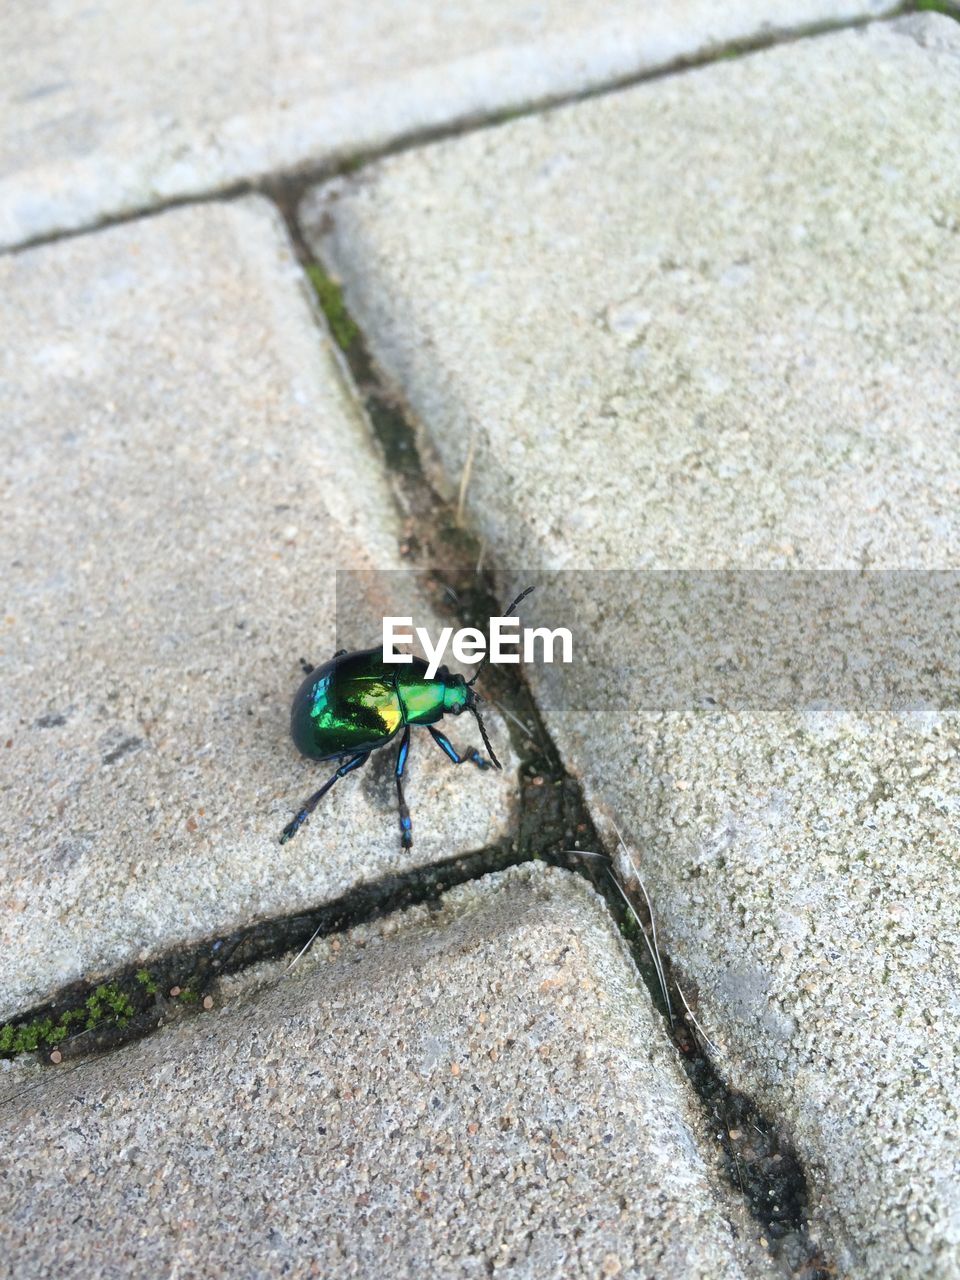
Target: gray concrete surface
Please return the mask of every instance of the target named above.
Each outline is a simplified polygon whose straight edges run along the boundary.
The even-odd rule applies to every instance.
[[[398,568],[401,530],[380,463],[311,309],[310,292],[270,205],[254,199],[175,212],[0,260],[0,376],[7,442],[2,468],[4,519],[0,533],[5,573],[0,740],[5,779],[0,798],[0,1019],[81,975],[91,976],[159,948],[338,896],[362,881],[487,845],[510,828],[514,787],[508,739],[495,714],[490,727],[506,769],[502,775],[452,767],[434,745],[415,734],[406,784],[416,844],[401,860],[390,751],[338,785],[297,839],[280,848],[279,830],[331,770],[299,758],[288,736],[290,702],[303,676],[297,659],[324,660],[335,651],[335,568]],[[339,614],[343,638],[353,622],[353,648],[377,644],[386,604],[373,592]],[[449,730],[457,744],[480,742],[474,725]]]
[[[727,1204],[673,1051],[602,904],[582,881],[565,873],[530,867],[470,884],[448,895],[435,911],[419,908],[320,944],[295,970],[259,973],[259,990],[234,984],[222,1007],[101,1060],[23,1078],[20,1095],[0,1106],[3,1263],[25,1279],[56,1274],[113,1275],[535,1276],[754,1277],[770,1275],[764,1255]]]
[[[305,211],[315,230],[325,210],[332,218],[331,234],[313,239],[338,268],[385,371],[400,384],[429,435],[453,493],[474,441],[468,508],[473,523],[513,555],[517,546],[539,547],[549,567],[939,567],[960,555],[956,480],[948,447],[957,401],[958,200],[960,196],[958,26],[930,14],[925,19],[812,39],[722,63],[386,160],[349,181],[322,188]]]
[[[454,492],[474,440],[468,509],[500,565],[573,568],[950,566],[960,550],[955,451],[960,395],[960,132],[960,27],[931,16],[781,47],[386,161],[356,180],[321,190],[306,207],[315,242],[345,279],[348,299],[385,371],[409,399],[441,482]],[[960,966],[957,885],[957,714],[918,702],[897,717],[870,703],[652,707],[602,673],[621,664],[645,619],[643,591],[604,599],[602,575],[580,572],[536,603],[545,613],[563,607],[601,665],[534,674],[542,710],[608,834],[614,819],[634,846],[670,952],[729,1078],[787,1122],[812,1179],[814,1227],[847,1275],[881,1278],[960,1275],[956,975]]]
[[[386,0],[355,6],[299,2],[279,5],[176,0],[136,8],[117,0],[95,5],[50,1],[11,7],[0,32],[0,81],[4,86],[0,130],[0,246],[92,224],[99,219],[300,166],[328,163],[421,130],[489,114],[649,70],[735,40],[891,10],[890,0],[733,0],[721,5],[699,0],[664,5],[611,0],[586,8],[572,0],[517,7],[504,1],[443,7],[423,0],[397,7]]]

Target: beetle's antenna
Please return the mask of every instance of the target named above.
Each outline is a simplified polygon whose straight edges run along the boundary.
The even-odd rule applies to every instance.
[[[505,617],[510,616],[522,601],[527,596],[534,590],[534,586],[530,586],[523,591],[508,607],[501,616]],[[489,645],[475,673],[466,683],[468,687],[475,683],[484,667],[489,659]],[[483,732],[483,727],[481,721],[481,732]],[[484,733],[484,738],[486,742],[486,736]]]
[[[496,768],[502,770],[502,766],[494,751],[478,708],[475,702],[470,704],[470,709],[476,717],[482,738],[491,760]]]

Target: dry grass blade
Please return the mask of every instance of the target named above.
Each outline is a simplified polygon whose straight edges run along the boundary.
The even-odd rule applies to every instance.
[[[506,707],[502,706],[499,702],[488,698],[487,700],[497,711],[515,724],[525,735],[530,741],[535,742],[542,746],[534,730]]]
[[[632,902],[617,877],[612,867],[608,864],[607,869],[609,877],[623,899],[643,938],[655,970],[663,997],[671,1027],[674,1021],[671,1003],[665,977],[665,973],[656,940],[655,927],[653,929],[653,942]],[[582,858],[592,858],[605,861],[609,864],[611,860],[608,855],[599,852],[567,849],[565,853]],[[653,928],[653,914],[649,898],[644,888],[644,894]]]
[[[693,1012],[679,984],[675,978],[675,985],[682,1002],[687,1015],[688,1020],[698,1033],[706,1047],[716,1056],[719,1056],[719,1051],[716,1045],[706,1034]]]
[[[455,522],[458,527],[462,526],[465,501],[474,460],[476,444],[476,436],[474,430],[470,437],[467,454],[461,476],[455,516]]]
[[[611,823],[617,835],[622,850],[630,866],[643,894],[649,915],[652,938],[651,951],[662,989],[671,1025],[674,1021],[664,969],[661,958],[652,903],[638,869],[615,822],[611,818]]]
[[[632,916],[640,930],[654,966],[658,979],[670,1022],[672,1027],[674,1021],[670,999],[658,950],[648,934],[632,902],[611,868],[607,870],[612,882],[620,893]]]
[[[301,949],[284,971],[284,974],[289,973],[314,943],[321,930],[319,925],[308,941]]]

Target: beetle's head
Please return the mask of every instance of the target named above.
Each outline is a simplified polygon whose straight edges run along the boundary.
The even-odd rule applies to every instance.
[[[445,714],[459,715],[465,709],[471,711],[477,720],[481,735],[492,762],[497,769],[502,769],[490,742],[477,704],[483,700],[472,688],[490,657],[489,646],[472,677],[467,681],[462,675],[450,673],[446,667],[441,667],[437,673],[437,679],[444,684],[443,709]],[[504,617],[512,615],[521,602],[535,589],[531,585],[514,599],[504,612]]]
[[[470,686],[462,675],[449,673],[444,668],[438,674],[444,681],[443,709],[445,714],[459,715],[465,710],[469,710],[476,717],[481,735],[492,762],[498,769],[502,768],[490,742],[477,704],[483,700]]]
[[[466,684],[465,678],[461,675],[450,673],[442,667],[438,673],[438,678],[442,680],[444,685],[443,708],[445,714],[459,715],[465,709],[473,705],[474,699],[473,691]]]

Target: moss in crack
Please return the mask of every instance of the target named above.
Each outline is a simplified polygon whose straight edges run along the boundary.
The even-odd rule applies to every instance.
[[[152,1032],[183,1005],[199,1006],[208,986],[217,975],[216,952],[223,943],[214,941],[159,957],[151,967],[131,966],[115,973],[108,981],[73,983],[47,1002],[0,1026],[0,1058],[11,1058],[18,1054],[57,1051],[57,1060],[110,1050]]]
[[[392,476],[403,475],[412,476],[420,474],[420,462],[411,433],[403,415],[382,391],[365,388],[364,404],[369,420],[384,454],[385,461]]]
[[[331,334],[344,355],[368,418],[383,452],[390,475],[422,478],[422,471],[412,432],[403,412],[377,379],[359,328],[346,305],[342,287],[325,269],[323,265],[311,257],[302,242],[298,244],[299,254],[325,317]]]
[[[98,985],[89,991],[81,1001],[69,1004],[58,1011],[49,1011],[24,1019],[12,1021],[0,1027],[0,1056],[11,1057],[21,1053],[57,1048],[69,1037],[85,1032],[97,1031],[109,1026],[121,1031],[127,1026],[137,1011],[127,991],[116,983]]]
[[[91,1030],[107,1020],[112,1019],[120,1026],[125,1026],[136,1011],[128,995],[120,988],[114,984],[102,984],[96,988],[86,1001],[87,1016],[86,1029]]]
[[[148,969],[143,968],[136,971],[135,978],[147,995],[155,995],[158,991],[158,985]]]
[[[960,3],[955,3],[950,0],[915,0],[911,7],[915,12],[931,12],[938,13],[960,22]]]
[[[700,1045],[694,1027],[679,1016],[672,1022],[672,1035],[687,1074],[700,1099],[722,1151],[722,1161],[731,1184],[740,1191],[761,1232],[761,1239],[785,1273],[811,1280],[826,1280],[835,1271],[809,1238],[808,1193],[804,1171],[788,1140],[751,1099],[728,1086]],[[518,667],[488,666],[484,673],[484,696],[509,712],[511,739],[521,760],[519,822],[511,862],[542,858],[583,874],[605,898],[657,1008],[667,1014],[655,969],[636,921],[611,883],[602,860],[571,858],[564,849],[604,851],[577,783],[567,773]],[[356,388],[363,401],[403,507],[416,527],[417,546],[411,560],[448,566],[441,570],[425,571],[429,593],[439,614],[454,612],[463,625],[482,626],[504,604],[496,595],[491,574],[477,572],[479,541],[460,527],[452,507],[432,488],[419,460],[415,434],[401,402],[381,381],[358,326],[347,358]],[[295,203],[285,205],[289,230],[304,262],[313,261],[294,214]],[[633,902],[639,916],[649,924],[644,903]],[[674,988],[673,1003],[678,1010],[683,1002]],[[485,851],[483,871],[494,870]],[[747,49],[737,49],[730,56],[741,56]]]
[[[505,839],[497,845],[361,886],[311,911],[272,919],[156,958],[150,970],[132,967],[117,974],[107,984],[73,984],[53,1000],[0,1027],[0,1057],[56,1049],[66,1058],[105,1052],[147,1035],[172,1016],[196,1016],[203,1007],[202,998],[215,987],[219,976],[243,970],[253,964],[280,959],[300,950],[314,935],[327,936],[411,906],[438,900],[449,888],[531,859],[530,852],[521,852],[515,840]],[[546,856],[546,860],[562,865],[562,858]]]
[[[341,286],[328,275],[319,263],[313,262],[306,265],[306,271],[316,294],[320,306],[325,316],[332,336],[343,352],[348,355],[359,334],[359,330],[346,308]]]

